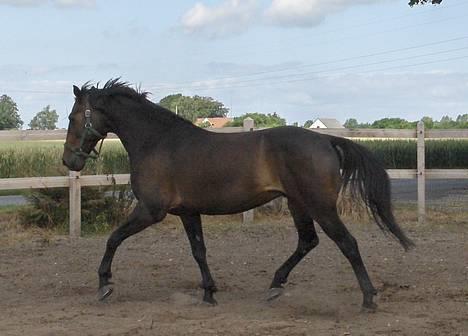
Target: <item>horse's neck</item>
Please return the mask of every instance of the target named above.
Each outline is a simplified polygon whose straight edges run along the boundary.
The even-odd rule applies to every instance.
[[[176,127],[179,131],[183,129],[184,133],[197,128],[167,115],[168,111],[157,111],[148,106],[143,105],[139,107],[132,105],[127,108],[118,107],[114,109],[112,116],[113,132],[118,135],[129,155],[131,162],[137,154],[149,146],[156,149],[163,139],[173,136],[178,136],[174,131]]]

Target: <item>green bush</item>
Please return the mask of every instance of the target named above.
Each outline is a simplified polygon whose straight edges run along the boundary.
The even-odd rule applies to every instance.
[[[133,199],[129,186],[118,186],[114,185],[109,187],[91,187],[83,188],[81,197],[82,207],[82,233],[87,234],[106,232],[110,229],[122,223],[128,215],[132,207]],[[66,188],[52,188],[50,189],[39,189],[28,194],[27,197],[30,202],[30,205],[21,209],[19,213],[20,223],[26,227],[34,226],[66,232],[68,229],[69,190]]]

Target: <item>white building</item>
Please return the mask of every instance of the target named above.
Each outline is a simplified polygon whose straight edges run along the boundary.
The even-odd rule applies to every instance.
[[[341,123],[337,120],[332,118],[317,118],[309,128],[344,128],[344,126],[340,124]]]

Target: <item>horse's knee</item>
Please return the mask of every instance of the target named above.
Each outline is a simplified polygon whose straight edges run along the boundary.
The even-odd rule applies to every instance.
[[[119,246],[122,240],[117,234],[113,233],[108,239],[106,245],[107,249],[114,250]]]
[[[309,239],[300,239],[299,241],[298,248],[301,253],[305,255],[306,254],[309,252],[319,244],[319,239],[317,235],[315,235]]]

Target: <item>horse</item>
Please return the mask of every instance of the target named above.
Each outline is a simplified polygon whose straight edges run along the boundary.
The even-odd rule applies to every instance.
[[[147,99],[148,93],[135,89],[119,79],[111,79],[101,87],[86,83],[80,88],[73,86],[75,102],[69,117],[69,123],[63,155],[63,164],[73,171],[82,171],[88,158],[95,158],[99,153],[95,148],[110,131],[118,135],[129,156],[131,186],[137,203],[127,220],[110,235],[98,272],[99,281],[98,300],[105,300],[113,292],[111,266],[116,249],[127,238],[162,220],[169,214],[179,216],[189,240],[193,256],[199,267],[202,279],[203,302],[214,305],[217,288],[209,269],[201,222],[201,215],[220,215],[240,213],[264,204],[280,196],[285,196],[298,234],[297,247],[290,257],[276,270],[267,297],[270,301],[280,296],[291,271],[319,242],[314,222],[333,240],[352,266],[363,295],[362,308],[373,312],[377,306],[373,300],[377,292],[370,279],[360,254],[357,242],[342,222],[337,211],[337,201],[340,191],[347,188],[362,199],[379,227],[394,238],[407,250],[414,245],[395,221],[391,206],[389,178],[384,168],[368,149],[344,138],[321,134],[298,127],[284,126],[251,132],[222,134],[208,131],[197,126]],[[249,148],[249,155],[245,155],[245,148]]]

